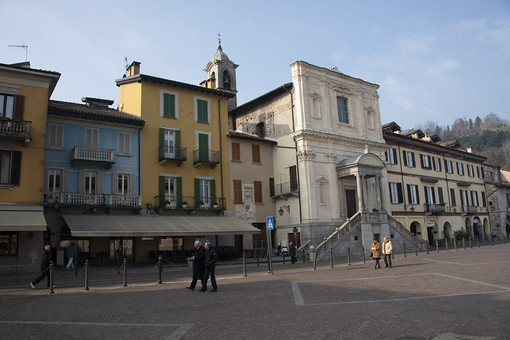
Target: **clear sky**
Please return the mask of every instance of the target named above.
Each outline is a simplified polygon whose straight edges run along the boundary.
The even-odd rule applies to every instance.
[[[51,99],[78,102],[85,96],[115,100],[115,108],[118,100],[118,89],[114,82],[125,73],[125,59],[141,62],[141,73],[198,85],[207,76],[203,69],[217,50],[217,34],[221,33],[222,47],[231,60],[240,65],[237,70],[238,105],[242,104],[286,83],[291,81],[290,64],[297,60],[328,68],[336,67],[344,73],[380,85],[379,97],[382,124],[395,120],[404,130],[432,120],[445,127],[459,117],[474,118],[478,115],[482,118],[492,112],[505,119],[510,119],[510,0],[460,0],[394,1],[390,0],[284,1],[271,0],[245,1],[172,1],[104,1],[0,0],[0,63],[8,64],[25,61],[25,49],[8,47],[13,44],[28,44],[28,58],[33,68],[56,71],[62,74]]]

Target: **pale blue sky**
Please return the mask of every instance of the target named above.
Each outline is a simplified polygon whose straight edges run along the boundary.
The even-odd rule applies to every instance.
[[[141,1],[66,1],[0,0],[0,55],[0,64],[24,61],[26,52],[20,48],[9,48],[8,44],[28,44],[28,60],[34,68],[61,72],[61,77],[51,99],[78,102],[85,96],[112,99],[117,106],[118,92],[114,81],[125,73],[125,57],[141,62],[141,73],[197,85],[207,77],[203,69],[217,50],[217,33],[222,34],[222,47],[231,60],[240,65],[237,71],[238,104],[242,104],[291,80],[290,64],[299,59],[327,69],[336,66],[344,73],[379,85],[381,123],[395,121],[405,130],[432,120],[442,125],[450,124],[458,117],[475,118],[492,112],[505,119],[510,119],[510,0],[472,0],[384,1],[380,0],[336,1]]]

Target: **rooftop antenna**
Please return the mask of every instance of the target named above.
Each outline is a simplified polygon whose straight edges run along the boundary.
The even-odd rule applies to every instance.
[[[25,57],[25,62],[29,61],[28,60],[28,45],[24,44],[20,44],[22,45],[8,45],[8,47],[24,48],[25,49],[26,59]]]
[[[127,71],[128,65],[128,59],[126,55],[124,59],[125,59],[125,68]]]

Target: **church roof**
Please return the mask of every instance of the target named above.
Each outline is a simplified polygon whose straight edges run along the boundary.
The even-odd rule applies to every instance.
[[[228,56],[223,52],[221,45],[221,42],[218,46],[218,48],[215,54],[211,60],[211,62],[220,61],[229,60]]]

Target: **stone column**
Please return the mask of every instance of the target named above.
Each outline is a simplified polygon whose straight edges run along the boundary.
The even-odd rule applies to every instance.
[[[363,188],[361,175],[358,172],[356,175],[355,173],[357,186],[358,204],[358,210],[363,212],[364,207],[363,202]]]

